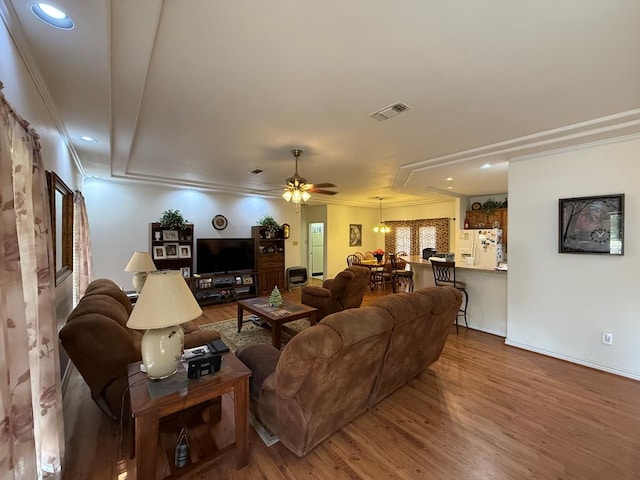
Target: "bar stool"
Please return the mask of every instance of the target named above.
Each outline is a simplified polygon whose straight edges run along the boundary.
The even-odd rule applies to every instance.
[[[458,316],[462,315],[464,316],[465,326],[468,327],[467,318],[468,295],[466,289],[466,284],[456,280],[456,275],[455,262],[439,261],[431,261],[434,277],[434,284],[437,286],[452,286],[462,292],[465,298],[464,307],[460,309],[456,318],[456,333],[458,333]]]
[[[396,293],[397,285],[400,282],[406,282],[408,291],[413,293],[414,287],[413,272],[410,270],[406,270],[406,262],[402,260],[398,261],[399,254],[389,254],[389,259],[391,264],[392,286],[393,293]]]

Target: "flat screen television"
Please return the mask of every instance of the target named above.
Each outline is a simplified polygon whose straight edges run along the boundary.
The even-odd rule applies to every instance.
[[[197,251],[197,259],[196,270],[198,274],[236,272],[250,270],[255,270],[255,247],[253,238],[223,238],[215,239],[199,238],[196,243]]]

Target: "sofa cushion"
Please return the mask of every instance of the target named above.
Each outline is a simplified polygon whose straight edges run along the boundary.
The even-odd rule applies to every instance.
[[[277,418],[280,426],[278,433],[283,444],[298,455],[302,456],[323,440],[369,408],[368,401],[380,368],[392,328],[392,317],[382,309],[375,307],[367,307],[362,309],[349,309],[326,317],[321,324],[309,328],[296,335],[285,347],[276,368],[275,383]]]
[[[438,359],[446,341],[452,321],[454,320],[462,299],[461,293],[452,287],[428,287],[413,293],[402,293],[386,296],[374,301],[372,305],[387,311],[393,319],[394,327],[379,378],[371,397],[371,405],[375,404],[420,373],[430,364]]]

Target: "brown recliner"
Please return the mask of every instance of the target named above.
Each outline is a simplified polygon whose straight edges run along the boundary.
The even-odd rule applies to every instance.
[[[128,387],[127,364],[142,360],[140,347],[142,332],[130,329],[125,325],[133,308],[127,296],[113,281],[106,279],[97,279],[87,287],[85,294],[69,316],[65,325],[58,333],[61,343],[73,363],[91,390],[91,396],[101,410],[112,419],[119,419],[123,410],[123,402],[128,405],[128,396],[124,395]],[[192,348],[220,338],[219,332],[200,330],[194,322],[188,322],[182,325],[185,335],[185,348]]]
[[[324,281],[322,287],[314,286],[305,286],[302,290],[302,303],[306,305],[314,307],[318,310],[316,320],[319,321],[329,314],[351,308],[357,308],[361,305],[365,291],[369,284],[370,270],[366,267],[354,265],[340,272],[334,279],[329,279]]]

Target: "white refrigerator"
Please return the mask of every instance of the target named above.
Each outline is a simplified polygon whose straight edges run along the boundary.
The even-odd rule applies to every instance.
[[[503,261],[502,229],[469,229],[467,230],[461,230],[457,242],[456,261],[467,265],[471,265],[482,268],[492,269],[498,266],[498,263]]]

